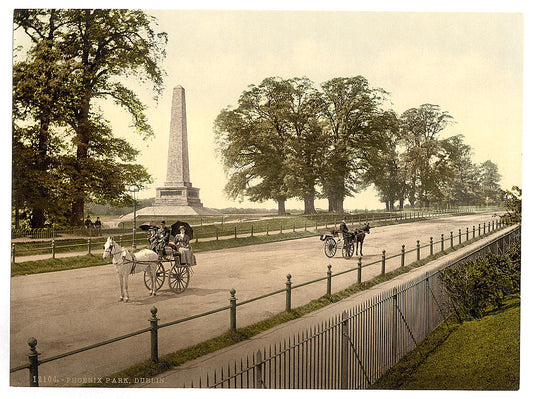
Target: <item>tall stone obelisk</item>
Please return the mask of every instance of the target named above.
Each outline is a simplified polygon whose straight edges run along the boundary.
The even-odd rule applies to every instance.
[[[190,186],[188,147],[186,112],[185,91],[182,86],[176,86],[173,91],[169,140],[167,168],[167,177],[165,185],[170,187],[179,186]]]
[[[190,181],[187,126],[186,113],[185,91],[183,87],[177,85],[173,90],[168,148],[167,171],[166,180],[163,187],[156,188],[156,196],[154,205],[137,210],[137,215],[144,216],[165,217],[187,215],[222,215],[218,211],[204,207],[199,197],[199,188],[193,187]]]
[[[184,87],[176,86],[173,90],[169,139],[168,149],[167,170],[166,180],[163,188],[156,188],[156,199],[154,205],[159,206],[163,205],[166,206],[180,205],[202,207],[199,197],[199,189],[193,187],[190,181],[188,147],[185,93]]]

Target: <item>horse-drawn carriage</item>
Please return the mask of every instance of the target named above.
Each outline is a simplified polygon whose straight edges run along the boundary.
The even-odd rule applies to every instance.
[[[103,260],[111,256],[120,280],[121,295],[120,300],[129,301],[128,288],[128,275],[140,272],[144,272],[144,283],[150,294],[155,296],[157,291],[163,286],[164,282],[168,279],[168,285],[171,290],[176,293],[182,293],[188,286],[192,271],[191,267],[196,264],[194,255],[191,252],[190,256],[184,256],[183,252],[178,247],[171,243],[167,243],[162,251],[157,252],[151,249],[143,249],[135,253],[133,253],[122,247],[114,241],[113,237],[108,237],[104,247]],[[192,237],[192,230],[188,224],[189,232],[189,237]],[[173,230],[172,235],[177,235]],[[193,262],[189,261],[192,257]]]
[[[353,253],[363,255],[362,248],[365,235],[370,233],[370,225],[367,223],[361,228],[349,231],[344,235],[340,230],[336,229],[326,232],[320,236],[320,240],[324,242],[324,250],[326,257],[333,258],[340,247],[342,251],[342,255],[345,259],[349,259],[355,254]]]

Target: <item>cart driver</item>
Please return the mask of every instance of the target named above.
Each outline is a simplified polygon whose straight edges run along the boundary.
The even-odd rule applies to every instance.
[[[346,219],[345,216],[342,220],[342,221],[339,226],[339,229],[342,234],[344,242],[344,246],[347,247],[349,246],[351,238],[351,235],[348,228],[346,224]]]
[[[165,221],[161,221],[160,228],[155,232],[154,247],[155,248],[151,248],[162,257],[164,254],[165,247],[169,244],[170,238],[170,229],[166,225]]]

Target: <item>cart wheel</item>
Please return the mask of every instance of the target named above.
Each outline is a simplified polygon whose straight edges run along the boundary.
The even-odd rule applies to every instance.
[[[166,275],[165,270],[163,264],[159,261],[156,271],[156,277],[155,281],[156,287],[156,292],[160,289],[163,284],[165,280]],[[144,274],[144,283],[147,289],[151,291],[152,289],[152,284],[151,279],[149,274],[145,271]]]
[[[348,247],[343,246],[342,250],[342,254],[345,259],[351,259],[354,253],[354,244],[352,243],[350,243]]]
[[[177,293],[181,293],[188,287],[190,276],[189,267],[180,265],[176,263],[171,269],[169,275],[169,281],[168,281],[170,289]]]
[[[324,251],[326,256],[330,258],[334,256],[336,252],[336,242],[334,238],[329,237],[329,238],[326,239],[324,243]]]

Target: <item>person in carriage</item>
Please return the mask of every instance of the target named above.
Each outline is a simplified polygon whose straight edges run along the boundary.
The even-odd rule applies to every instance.
[[[180,258],[180,264],[187,264],[190,266],[196,265],[196,260],[190,245],[190,236],[186,233],[186,229],[184,225],[179,226],[179,233],[175,237],[175,242]]]
[[[165,247],[169,244],[170,240],[170,229],[166,225],[165,221],[161,221],[160,227],[148,237],[149,244],[151,249],[155,252],[161,257],[163,257],[165,253]]]
[[[345,248],[348,248],[350,243],[352,239],[352,235],[349,230],[346,223],[346,219],[345,216],[339,226],[339,230],[343,237],[344,245]]]

